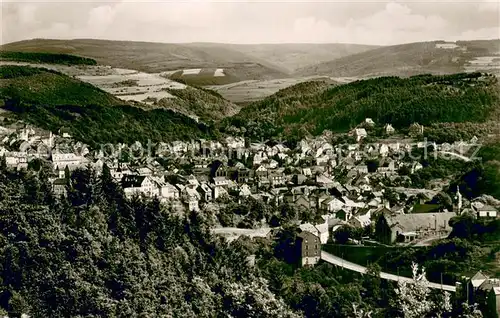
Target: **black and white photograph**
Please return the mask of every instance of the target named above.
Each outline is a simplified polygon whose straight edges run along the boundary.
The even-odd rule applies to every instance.
[[[0,0],[0,318],[500,318],[500,0]]]

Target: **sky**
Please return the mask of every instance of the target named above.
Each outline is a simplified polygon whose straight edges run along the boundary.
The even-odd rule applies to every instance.
[[[114,0],[103,2],[74,0],[56,1],[44,1],[2,0],[1,7],[2,18],[0,43],[36,38],[68,39],[81,38],[145,41],[172,43],[199,42],[243,43],[350,43],[384,45],[437,40],[449,40],[500,39],[500,0],[480,0],[472,1],[450,0],[375,1],[371,0],[357,1],[319,0],[285,1],[195,0],[173,1]]]

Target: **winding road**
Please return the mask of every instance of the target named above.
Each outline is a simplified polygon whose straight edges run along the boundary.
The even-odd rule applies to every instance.
[[[324,251],[321,251],[321,259],[331,264],[342,267],[349,270],[355,271],[362,274],[366,273],[366,267],[347,261],[341,258]],[[380,277],[383,279],[395,281],[405,281],[411,283],[413,282],[413,279],[406,277],[396,275],[383,272],[380,272]],[[456,292],[456,286],[445,285],[429,282],[428,284],[430,288],[441,289],[450,292]]]
[[[438,153],[444,155],[446,155],[457,158],[458,159],[465,160],[463,161],[470,162],[471,160],[471,158],[464,156],[454,152],[443,151],[439,151]]]

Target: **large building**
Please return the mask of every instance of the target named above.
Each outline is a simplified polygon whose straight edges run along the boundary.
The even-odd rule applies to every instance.
[[[434,236],[440,236],[448,234],[452,231],[449,225],[449,221],[452,217],[456,216],[456,212],[443,212],[441,213],[420,213],[400,214],[392,215],[394,214],[383,213],[378,216],[375,227],[375,234],[379,242],[389,244],[400,242],[410,242],[416,239]]]
[[[321,243],[320,238],[316,235],[308,231],[301,231],[297,236],[297,246],[299,250],[301,263],[302,266],[312,266],[318,263],[321,257]]]

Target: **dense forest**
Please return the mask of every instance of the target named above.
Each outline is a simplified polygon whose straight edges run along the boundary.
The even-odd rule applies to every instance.
[[[157,105],[199,117],[203,122],[209,122],[221,119],[236,114],[240,108],[236,105],[228,101],[216,92],[211,90],[200,88],[187,87],[184,89],[167,89],[168,92],[178,98],[165,98],[158,101]]]
[[[23,102],[50,105],[74,105],[83,106],[94,104],[105,106],[109,106],[118,105],[122,102],[113,96],[94,86],[65,75],[56,71],[43,68],[38,68],[26,66],[2,65],[0,68],[0,99],[16,99]]]
[[[223,130],[242,131],[250,137],[268,137],[281,134],[285,137],[289,136],[320,135],[324,130],[345,131],[354,127],[368,117],[381,125],[389,122],[396,128],[406,128],[414,122],[426,125],[445,122],[483,122],[490,118],[497,109],[499,100],[498,91],[499,85],[495,77],[478,73],[445,75],[443,76],[421,75],[408,78],[386,77],[364,80],[318,90],[321,86],[316,82],[299,84],[246,107],[237,115],[224,121],[222,125]]]
[[[5,161],[0,161],[0,274],[0,313],[26,313],[34,317],[324,317],[371,317],[416,317],[440,317],[464,313],[459,301],[455,307],[443,307],[442,303],[447,296],[438,291],[420,289],[407,294],[407,286],[380,280],[378,276],[381,267],[371,266],[368,274],[363,276],[341,270],[323,263],[313,268],[301,268],[296,265],[293,253],[297,228],[286,226],[276,234],[276,241],[252,241],[244,237],[230,243],[209,233],[216,217],[209,209],[198,213],[180,213],[157,200],[137,197],[128,200],[119,186],[115,184],[107,167],[100,174],[87,169],[73,171],[66,179],[67,196],[55,197],[47,178],[50,168],[42,162],[37,170],[12,172],[5,169]],[[416,296],[426,303],[417,316],[407,306]],[[256,263],[252,264],[250,255],[255,255]]]
[[[92,170],[76,170],[67,181],[68,195],[60,200],[55,199],[47,178],[48,172],[44,166],[37,172],[6,172],[2,164],[0,171],[0,281],[0,311],[27,313],[35,317],[213,317],[298,317],[268,290],[266,281],[245,261],[249,253],[239,242],[228,244],[209,234],[210,219],[208,215],[192,214],[179,216],[155,200],[149,201],[138,198],[127,200],[106,169],[99,177]]]
[[[149,139],[153,142],[179,140],[189,140],[193,138],[208,138],[213,137],[212,129],[186,116],[170,110],[162,109],[147,110],[127,105],[111,95],[91,85],[69,77],[54,71],[36,68],[16,66],[1,66],[0,71],[0,80],[3,84],[0,88],[0,99],[3,100],[4,109],[14,112],[18,117],[39,127],[56,132],[64,126],[76,140],[82,141],[92,146],[96,146],[100,143],[111,143],[124,142],[130,144],[139,141],[145,144]]]
[[[94,59],[77,56],[73,55],[65,54],[52,53],[34,52],[22,52],[4,51],[0,51],[0,59],[23,62],[36,63],[60,64],[69,65],[97,65],[97,63]]]

